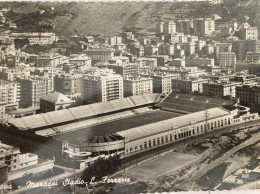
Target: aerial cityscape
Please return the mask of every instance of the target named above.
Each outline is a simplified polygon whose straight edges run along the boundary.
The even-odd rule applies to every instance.
[[[200,1],[131,2],[0,2],[0,194],[9,193],[20,194],[78,194],[91,193],[98,194],[175,192],[183,191],[250,190],[260,189],[260,46],[259,36],[260,16],[260,0],[202,0]]]

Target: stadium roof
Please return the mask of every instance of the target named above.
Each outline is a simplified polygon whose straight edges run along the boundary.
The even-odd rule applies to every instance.
[[[87,117],[96,116],[104,113],[108,113],[125,109],[128,109],[140,106],[157,102],[157,101],[161,94],[143,94],[145,95],[136,96],[104,102],[81,106],[67,109],[50,112],[43,114],[38,114],[24,117],[20,118],[13,118],[8,120],[9,123],[23,130],[44,127],[51,125],[64,123],[65,122],[70,122],[78,119],[82,119]]]
[[[205,111],[200,111],[198,112],[189,114],[164,120],[159,122],[155,122],[150,124],[145,125],[118,132],[116,133],[123,137],[126,137],[126,139],[132,140],[140,138],[165,131],[169,130],[173,127],[175,128],[180,127],[205,120]],[[217,117],[224,115],[229,114],[229,111],[226,110],[221,108],[214,108],[206,110],[208,111],[208,119],[214,118]]]
[[[156,122],[180,116],[180,115],[181,114],[164,111],[158,110],[151,113],[148,113],[130,117],[112,121],[97,125],[89,127],[84,127],[84,128],[54,136],[54,138],[64,141],[68,141],[69,142],[76,145],[83,145],[81,144],[87,143],[96,136],[103,136],[116,133],[117,132],[129,129],[134,128]]]

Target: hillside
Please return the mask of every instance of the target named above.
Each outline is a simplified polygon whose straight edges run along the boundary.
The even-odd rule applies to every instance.
[[[256,1],[248,0],[244,1],[240,0],[235,0],[231,3],[228,3],[227,6],[231,14],[228,13],[226,7],[222,4],[214,6],[208,2],[110,2],[106,3],[102,2],[78,2],[80,3],[72,2],[0,2],[0,8],[11,8],[6,14],[6,17],[17,24],[19,31],[53,31],[60,35],[67,36],[77,34],[77,35],[90,34],[100,34],[111,35],[125,30],[129,30],[141,33],[147,33],[154,31],[156,22],[162,20],[166,20],[178,18],[184,18],[207,17],[215,13],[223,17],[236,17],[239,21],[243,21],[245,13],[251,17],[249,23],[254,24],[260,24],[258,9],[258,5]]]

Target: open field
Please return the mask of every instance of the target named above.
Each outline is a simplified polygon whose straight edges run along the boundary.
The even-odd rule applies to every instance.
[[[169,154],[160,158],[144,164],[128,171],[130,174],[143,179],[149,178],[149,179],[153,178],[155,179],[161,176],[172,172],[182,167],[195,161],[200,157],[198,156],[189,154],[177,153],[169,153]]]

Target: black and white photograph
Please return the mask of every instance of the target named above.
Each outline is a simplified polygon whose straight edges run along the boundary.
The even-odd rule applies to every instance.
[[[118,1],[64,1],[0,1],[0,194],[104,194],[179,193],[194,192],[198,194],[229,194],[260,193],[260,32],[260,0],[226,0]]]

